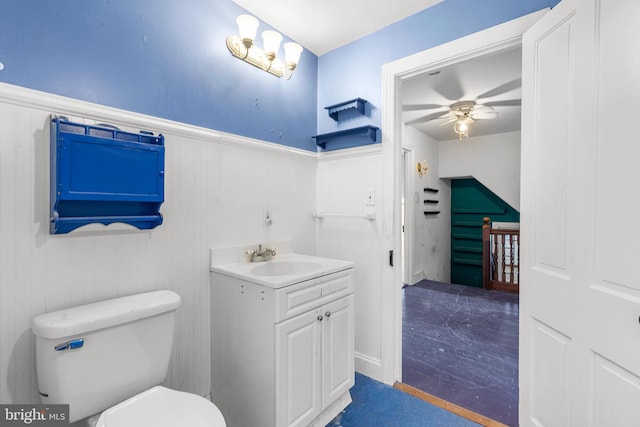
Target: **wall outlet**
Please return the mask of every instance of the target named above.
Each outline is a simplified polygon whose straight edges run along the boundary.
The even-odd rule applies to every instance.
[[[367,198],[366,205],[369,206],[375,206],[375,189],[371,188],[370,187],[367,191]]]

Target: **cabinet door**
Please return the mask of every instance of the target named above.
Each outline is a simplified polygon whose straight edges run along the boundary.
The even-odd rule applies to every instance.
[[[341,395],[350,389],[354,384],[354,299],[353,294],[322,306],[322,351],[322,407],[325,408]]]
[[[321,370],[320,351],[323,318],[320,309],[316,309],[275,325],[276,331],[276,427],[293,426],[305,426],[321,412],[320,377]]]

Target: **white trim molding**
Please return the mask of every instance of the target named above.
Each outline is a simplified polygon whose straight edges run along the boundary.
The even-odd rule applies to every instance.
[[[0,101],[11,104],[28,107],[50,112],[58,115],[75,116],[102,122],[107,121],[116,123],[120,126],[124,126],[138,129],[145,128],[201,140],[237,146],[244,146],[250,148],[271,150],[318,158],[318,153],[270,142],[178,122],[106,106],[4,83],[0,83]]]
[[[381,144],[374,144],[357,147],[348,148],[318,153],[318,161],[324,161],[333,160],[346,158],[357,157],[380,154],[382,153],[382,148]]]

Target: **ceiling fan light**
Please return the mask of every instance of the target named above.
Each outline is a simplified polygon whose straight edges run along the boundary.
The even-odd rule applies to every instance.
[[[464,116],[455,121],[453,128],[456,133],[460,136],[460,138],[464,137],[468,137],[469,126],[474,123],[474,119],[468,116]]]

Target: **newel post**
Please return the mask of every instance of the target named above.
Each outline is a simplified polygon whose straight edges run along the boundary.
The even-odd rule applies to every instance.
[[[489,289],[490,273],[491,269],[490,262],[491,257],[490,238],[491,227],[490,222],[490,217],[483,217],[482,236],[482,265],[483,289]]]

